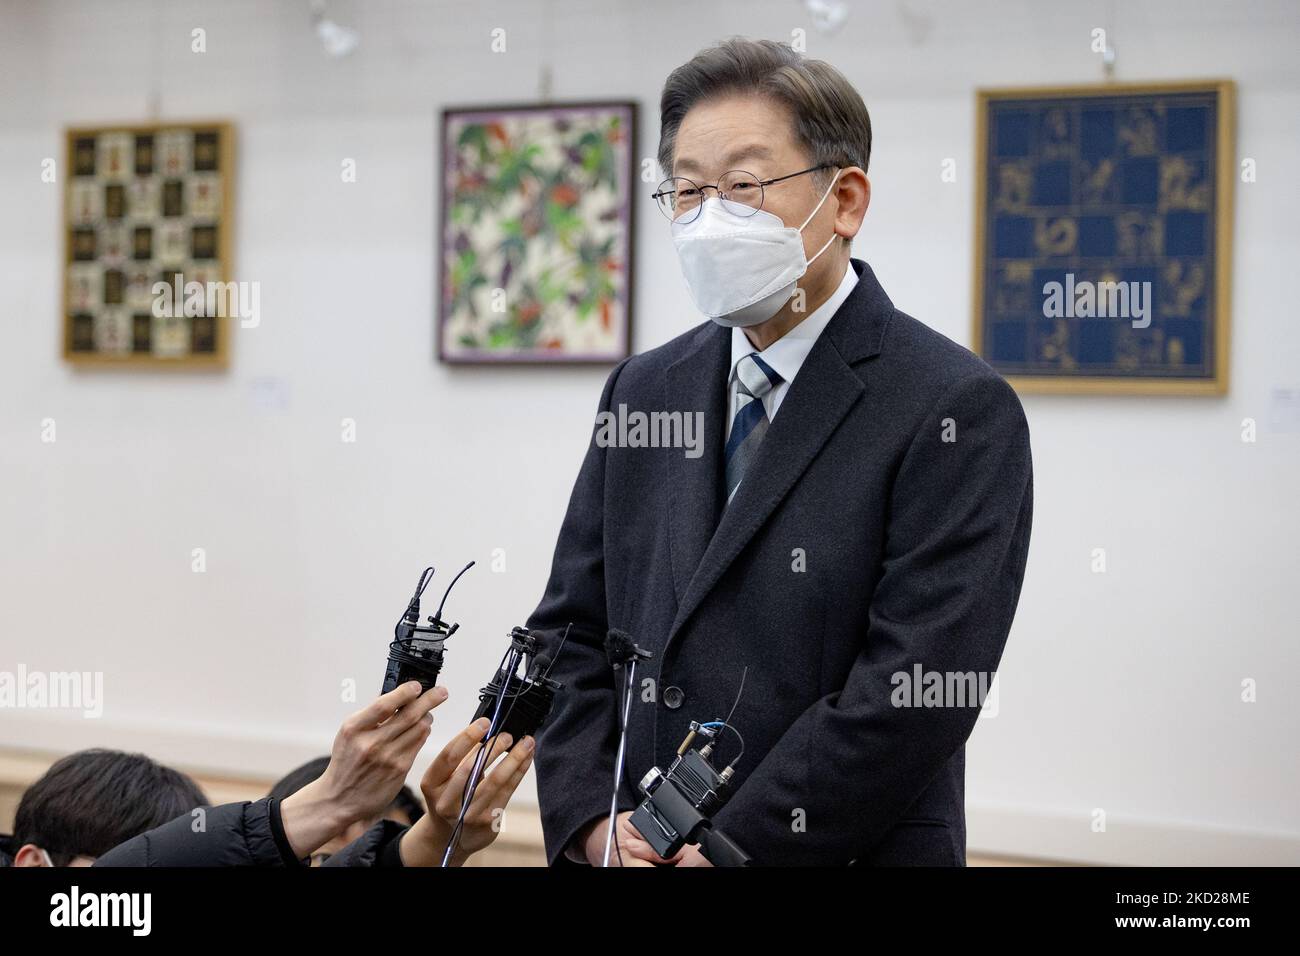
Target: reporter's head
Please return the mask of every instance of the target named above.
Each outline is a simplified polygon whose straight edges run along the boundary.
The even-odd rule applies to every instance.
[[[111,848],[209,802],[192,779],[143,755],[94,748],[63,757],[24,792],[16,812],[13,846],[17,848],[14,866],[87,866]]]

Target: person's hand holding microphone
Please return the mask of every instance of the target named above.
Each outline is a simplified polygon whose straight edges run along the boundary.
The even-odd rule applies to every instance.
[[[449,692],[439,685],[422,694],[419,681],[410,681],[383,695],[344,720],[334,741],[329,763],[323,775],[280,803],[280,818],[287,838],[296,855],[305,856],[345,831],[352,823],[380,818],[402,786],[416,756],[430,734],[433,709],[446,700]]]

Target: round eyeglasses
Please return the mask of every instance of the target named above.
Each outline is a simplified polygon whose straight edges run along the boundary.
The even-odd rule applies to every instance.
[[[683,177],[671,177],[663,181],[652,195],[664,216],[674,223],[687,224],[698,217],[708,190],[714,190],[719,198],[730,201],[729,211],[741,217],[751,216],[762,208],[766,187],[803,175],[832,167],[832,164],[820,164],[785,176],[763,179],[743,170],[732,170],[720,177],[716,185],[700,184]]]

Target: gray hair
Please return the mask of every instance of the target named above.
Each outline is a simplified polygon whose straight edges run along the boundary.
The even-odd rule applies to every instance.
[[[842,73],[824,61],[805,58],[785,43],[734,37],[702,51],[668,75],[661,97],[661,127],[658,160],[667,175],[671,175],[676,135],[682,121],[691,107],[705,100],[731,93],[754,93],[767,96],[789,108],[794,119],[795,135],[815,165],[868,168],[872,134],[869,114],[863,100]],[[825,187],[834,172],[827,170],[817,177]]]

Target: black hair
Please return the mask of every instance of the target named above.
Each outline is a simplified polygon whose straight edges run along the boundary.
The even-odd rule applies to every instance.
[[[43,776],[26,789],[18,805],[14,827],[14,850],[31,843],[45,850],[56,865],[67,865],[76,856],[98,857],[126,841],[209,802],[192,778],[142,755],[103,749],[76,752],[55,762]]]
[[[658,159],[667,176],[673,175],[676,136],[683,118],[696,103],[731,93],[767,95],[789,109],[796,138],[808,154],[810,164],[868,169],[872,143],[870,115],[859,93],[839,70],[824,61],[806,58],[786,43],[733,37],[699,52],[689,61],[673,70],[664,84],[660,106],[661,127]],[[821,171],[812,178],[825,189],[834,174]]]

